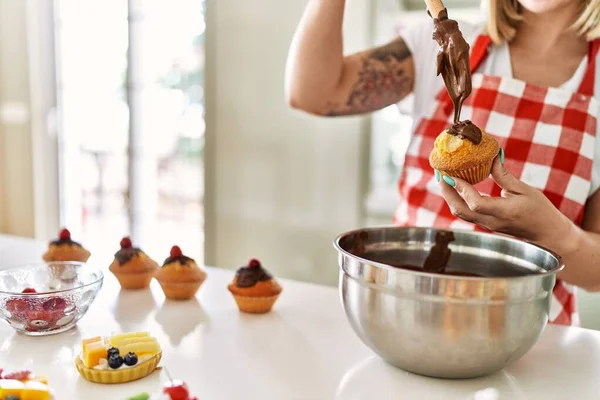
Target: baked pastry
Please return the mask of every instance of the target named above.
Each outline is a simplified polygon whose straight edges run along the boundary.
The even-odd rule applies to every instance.
[[[462,179],[471,184],[479,183],[489,176],[493,162],[499,151],[499,145],[495,138],[479,129],[469,121],[464,121],[454,125],[440,134],[436,139],[429,157],[430,166],[444,175]]]
[[[258,259],[251,259],[247,266],[240,267],[237,271],[233,281],[228,285],[228,289],[232,294],[237,304],[240,311],[250,313],[266,313],[270,311],[282,291],[282,288],[269,272],[264,269]]]
[[[186,257],[178,246],[173,246],[170,251],[170,255],[156,273],[155,277],[161,286],[166,298],[174,300],[187,300],[193,298],[200,287],[206,278],[206,272],[201,269],[192,258]]]
[[[120,243],[120,250],[114,254],[114,259],[109,268],[110,271],[115,275],[123,289],[140,289],[147,288],[159,267],[157,263],[148,256],[140,249],[132,246],[132,243],[129,237],[124,237]]]
[[[49,389],[47,378],[43,376],[37,376],[28,370],[23,370],[12,372],[4,371],[0,367],[0,399],[17,399],[40,400],[49,400],[53,399],[50,387]]]
[[[62,229],[59,233],[59,238],[49,243],[48,249],[43,256],[43,260],[47,262],[59,261],[87,262],[90,256],[90,252],[79,243],[72,240],[70,232],[66,229]]]
[[[133,332],[114,335],[106,338],[98,336],[82,340],[82,351],[75,361],[76,367],[81,376],[91,382],[112,384],[128,382],[146,377],[156,369],[162,357],[162,350],[156,338],[152,337],[146,332]]]

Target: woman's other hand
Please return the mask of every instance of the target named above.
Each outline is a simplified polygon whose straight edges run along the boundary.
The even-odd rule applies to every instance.
[[[494,161],[491,173],[493,179],[502,188],[501,197],[482,196],[472,185],[460,179],[445,176],[440,179],[442,193],[453,215],[466,221],[474,223],[492,231],[516,236],[549,248],[557,248],[556,244],[568,238],[570,230],[574,227],[570,220],[559,211],[546,197],[543,193],[519,180],[506,170],[502,162],[502,152]],[[441,176],[436,172],[437,177]]]

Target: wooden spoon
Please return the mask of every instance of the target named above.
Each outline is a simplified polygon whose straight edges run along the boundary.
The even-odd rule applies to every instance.
[[[425,0],[427,7],[428,12],[433,19],[437,18],[440,12],[444,10],[446,8],[444,4],[443,4],[441,0]]]

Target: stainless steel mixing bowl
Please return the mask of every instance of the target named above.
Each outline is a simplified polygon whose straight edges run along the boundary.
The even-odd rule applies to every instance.
[[[547,322],[556,273],[564,267],[561,260],[556,254],[531,244],[503,236],[466,231],[454,231],[456,239],[450,246],[452,253],[447,270],[459,273],[473,273],[484,277],[436,274],[398,268],[392,265],[422,265],[435,241],[436,229],[409,227],[382,227],[357,230],[343,234],[336,239],[335,246],[339,253],[340,277],[339,285],[341,300],[350,324],[361,340],[387,362],[404,370],[423,375],[444,378],[470,378],[492,374],[519,359],[535,344]]]

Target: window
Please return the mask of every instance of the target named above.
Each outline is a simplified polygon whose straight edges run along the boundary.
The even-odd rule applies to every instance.
[[[159,260],[166,258],[171,245],[179,244],[185,253],[201,261],[203,257],[203,159],[204,125],[203,75],[204,67],[204,0],[181,0],[176,2],[107,0],[102,2],[56,0],[55,25],[57,49],[57,91],[60,126],[59,147],[61,224],[72,230],[74,238],[82,241],[93,253],[108,258],[114,253],[122,236],[131,235],[135,243]]]

